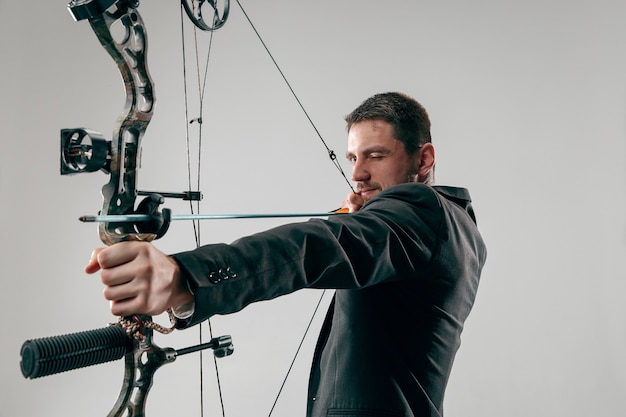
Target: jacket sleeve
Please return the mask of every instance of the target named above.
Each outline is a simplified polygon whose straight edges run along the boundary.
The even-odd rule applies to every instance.
[[[437,198],[430,187],[421,186],[408,193],[385,191],[367,204],[357,213],[333,216],[327,220],[317,219],[281,226],[237,240],[230,245],[218,244],[206,245],[192,251],[171,255],[177,262],[195,297],[195,313],[186,326],[195,324],[215,314],[226,314],[239,311],[252,302],[271,299],[304,288],[357,289],[385,282],[419,276],[419,271],[425,271],[436,247],[441,215]]]

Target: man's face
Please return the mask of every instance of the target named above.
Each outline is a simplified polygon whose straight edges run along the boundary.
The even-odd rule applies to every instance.
[[[412,157],[407,154],[403,144],[393,136],[393,129],[391,124],[382,120],[367,120],[353,124],[348,134],[348,144],[346,156],[353,165],[352,179],[355,183],[356,190],[362,197],[367,202],[381,191],[391,186],[412,181],[412,177],[418,172],[419,162],[419,151]]]

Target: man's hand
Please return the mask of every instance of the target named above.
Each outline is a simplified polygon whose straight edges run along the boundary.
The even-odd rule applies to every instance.
[[[348,208],[350,213],[358,211],[366,203],[362,196],[358,193],[354,192],[350,192],[347,197],[343,202],[341,207]]]
[[[174,306],[179,306],[193,301],[193,296],[181,280],[179,267],[175,261],[158,250],[152,244],[145,242],[123,242],[104,248],[96,249],[85,269],[85,273],[92,274],[100,271],[101,281],[105,286],[103,293],[105,299],[110,300],[110,309],[113,315],[126,316],[137,314],[157,315]]]

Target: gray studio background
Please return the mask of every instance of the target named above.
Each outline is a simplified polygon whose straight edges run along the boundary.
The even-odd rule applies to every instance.
[[[625,134],[626,94],[626,4],[615,0],[573,1],[347,1],[247,0],[243,4],[329,146],[341,157],[345,151],[344,115],[373,93],[399,89],[419,99],[430,112],[438,158],[437,183],[469,187],[490,253],[475,308],[467,323],[447,393],[445,407],[448,417],[626,416],[626,321],[624,303],[626,288],[626,157]],[[0,192],[1,238],[0,417],[107,415],[122,383],[123,361],[28,381],[19,372],[19,351],[23,340],[102,327],[112,320],[97,277],[82,273],[92,249],[100,245],[95,226],[80,224],[77,217],[99,211],[105,175],[59,176],[59,129],[86,126],[109,135],[125,99],[118,71],[85,22],[72,22],[64,0],[32,1],[0,0]],[[348,190],[235,3],[228,24],[214,36],[205,101],[202,161],[203,213],[326,211],[338,207]],[[320,293],[306,291],[277,300],[251,306],[238,314],[212,320],[215,334],[232,334],[236,354],[219,362],[227,416],[266,416]],[[180,12],[177,0],[143,1],[139,9],[149,30],[149,68],[156,86],[157,108],[143,142],[143,162],[139,188],[178,192],[187,188]],[[157,371],[146,414],[151,417],[200,415],[199,355],[187,355]],[[273,416],[304,416],[307,376],[315,339],[323,314],[319,314]],[[281,220],[203,222],[202,243],[227,241],[282,223]],[[191,223],[176,223],[156,246],[168,253],[194,248]],[[219,416],[211,355],[204,358],[204,402],[206,416]],[[198,343],[198,331],[194,329],[156,338],[158,345],[179,348]],[[199,47],[203,67],[209,35],[199,33]],[[176,214],[189,211],[181,202],[167,201]],[[198,105],[193,85],[189,87],[192,113]],[[372,334],[371,343],[386,343],[385,335]],[[188,78],[194,82],[195,70],[190,61]],[[194,45],[188,36],[186,45],[190,54]]]

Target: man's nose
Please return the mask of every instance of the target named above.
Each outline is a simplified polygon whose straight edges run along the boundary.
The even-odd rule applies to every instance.
[[[355,181],[364,181],[369,180],[370,175],[364,164],[357,160],[353,165],[352,170],[352,180]]]

